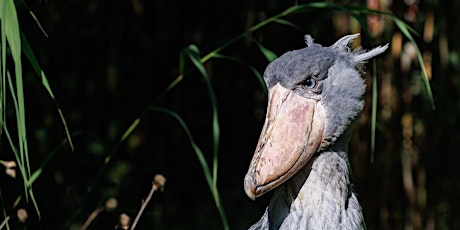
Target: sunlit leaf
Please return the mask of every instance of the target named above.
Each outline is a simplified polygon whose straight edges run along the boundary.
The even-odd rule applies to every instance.
[[[21,40],[19,24],[16,9],[13,0],[5,0],[1,2],[0,13],[0,19],[2,22],[2,77],[2,107],[4,108],[6,97],[6,81],[9,81],[9,87],[14,103],[16,122],[18,143],[18,151],[15,153],[20,171],[23,179],[24,187],[24,191],[26,196],[26,200],[31,199],[37,212],[38,216],[40,216],[37,203],[33,194],[32,185],[30,182],[31,173],[28,150],[27,138],[26,131],[24,94],[22,73],[21,50]],[[13,85],[13,81],[6,69],[5,61],[6,57],[5,53],[6,49],[5,40],[7,41],[11,56],[14,63],[14,80],[15,85]],[[10,140],[11,147],[14,148],[14,144]],[[1,124],[5,127],[6,127],[6,124]]]

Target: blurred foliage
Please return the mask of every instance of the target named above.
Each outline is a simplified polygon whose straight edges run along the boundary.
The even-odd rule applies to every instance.
[[[460,229],[460,200],[457,195],[460,191],[460,155],[459,140],[460,46],[456,41],[460,34],[459,1],[378,0],[354,1],[343,0],[329,1],[344,6],[365,7],[394,14],[418,33],[412,36],[419,48],[431,87],[436,109],[432,108],[417,56],[417,48],[401,32],[388,16],[377,14],[359,15],[368,27],[362,28],[358,20],[343,11],[320,8],[303,13],[291,14],[250,33],[220,50],[220,56],[204,61],[205,79],[191,59],[181,59],[181,52],[192,44],[199,49],[198,55],[209,54],[259,23],[291,7],[309,1],[148,1],[142,0],[120,1],[58,1],[43,1],[15,1],[20,26],[43,71],[54,94],[50,94],[33,66],[23,61],[22,77],[24,81],[25,119],[31,171],[41,170],[34,183],[33,190],[41,216],[37,216],[34,205],[23,199],[16,203],[17,197],[23,194],[24,186],[20,178],[13,178],[6,173],[0,175],[0,196],[2,219],[7,220],[10,228],[79,229],[95,210],[101,210],[88,229],[108,229],[123,225],[119,219],[134,218],[151,187],[154,175],[160,173],[168,179],[164,191],[155,193],[137,225],[137,229],[223,229],[222,219],[216,206],[212,186],[216,183],[230,229],[245,229],[260,218],[270,198],[269,194],[253,202],[243,192],[243,179],[256,144],[265,114],[266,93],[255,71],[261,74],[271,58],[287,51],[304,47],[303,35],[311,34],[319,44],[329,45],[344,34],[362,32],[361,45],[366,48],[389,42],[392,49],[376,59],[376,72],[369,64],[364,77],[368,86],[365,109],[355,128],[349,150],[355,186],[369,229]],[[209,166],[211,187],[183,124],[171,114],[158,112],[152,106],[164,108],[177,114],[186,126]],[[6,170],[10,169],[7,162],[15,160],[15,155],[2,134],[0,157]],[[376,86],[375,151],[371,152],[372,100],[372,86]],[[56,105],[57,101],[67,122],[75,149],[71,147]],[[215,159],[216,141],[214,117],[218,117],[218,167]],[[209,85],[215,95],[216,104],[212,104]],[[28,216],[27,220],[20,219],[26,209]],[[373,72],[378,77],[372,82]]]

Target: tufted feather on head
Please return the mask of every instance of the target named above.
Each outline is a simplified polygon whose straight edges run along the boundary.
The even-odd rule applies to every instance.
[[[328,47],[324,47],[320,44],[314,43],[314,39],[309,35],[305,35],[306,48],[287,52],[271,63],[267,67],[264,74],[264,79],[269,89],[278,83],[284,87],[292,90],[301,96],[318,100],[324,105],[328,118],[328,123],[331,125],[326,124],[326,133],[324,143],[320,146],[329,146],[337,141],[337,140],[351,125],[362,109],[363,105],[362,98],[365,92],[365,84],[358,69],[367,60],[384,52],[388,47],[388,45],[380,46],[367,51],[359,47],[354,50],[349,49],[349,44],[355,39],[359,37],[359,33],[343,36],[332,45]],[[307,78],[315,75],[318,85],[316,90],[309,92],[297,90]]]

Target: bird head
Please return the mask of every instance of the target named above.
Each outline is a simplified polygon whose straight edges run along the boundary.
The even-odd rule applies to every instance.
[[[363,96],[365,92],[365,84],[357,68],[367,60],[385,51],[387,45],[373,49],[367,52],[359,48],[352,51],[348,46],[351,41],[359,36],[359,33],[342,37],[333,46],[325,47],[315,43],[309,35],[304,36],[308,47],[301,49],[287,52],[269,64],[264,73],[264,79],[268,89],[268,104],[265,122],[253,157],[244,181],[245,192],[253,200],[283,183],[295,174],[309,162],[315,154],[332,147],[346,131],[362,110],[363,106]]]

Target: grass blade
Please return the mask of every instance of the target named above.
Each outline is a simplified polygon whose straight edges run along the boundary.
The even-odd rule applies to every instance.
[[[211,102],[212,110],[212,117],[213,139],[213,160],[212,181],[212,185],[211,190],[213,194],[214,200],[221,216],[222,220],[224,224],[224,228],[228,229],[228,223],[227,223],[224,211],[223,206],[219,197],[217,186],[218,160],[218,150],[220,134],[220,129],[218,119],[217,99],[213,88],[208,76],[206,69],[204,68],[202,60],[200,58],[200,53],[198,48],[194,45],[190,45],[183,50],[181,56],[187,55],[198,70],[205,80]],[[181,58],[182,62],[181,67],[184,67],[183,58]],[[183,73],[183,70],[180,71]]]
[[[435,104],[431,89],[430,83],[428,77],[423,59],[423,57],[417,44],[409,31],[414,31],[408,25],[398,18],[392,14],[391,18],[395,24],[406,37],[412,42],[416,49],[417,53],[417,57],[420,67],[422,71],[422,77],[428,96],[429,100],[431,104],[431,107],[434,111],[435,107]]]
[[[26,57],[29,61],[37,75],[38,76],[40,77],[42,85],[44,86],[49,95],[52,99],[57,109],[62,123],[64,127],[67,139],[72,151],[74,151],[74,147],[67,124],[67,123],[60,107],[56,99],[47,79],[36,58],[36,57],[27,40],[23,33],[21,33],[21,38],[22,50]]]
[[[3,218],[3,220],[1,224],[0,225],[0,230],[1,228],[2,230],[5,225],[7,229],[10,229],[8,221],[9,221],[10,217],[11,216],[7,216],[7,213],[5,208],[2,204]],[[2,191],[0,189],[0,203],[4,204],[5,203],[3,197]]]
[[[69,139],[64,139],[46,158],[40,165],[32,174],[29,181],[31,185],[32,184],[38,179],[48,163],[58,152],[60,150],[67,144],[68,140]],[[15,203],[13,206],[14,208],[22,199],[22,195],[21,195],[16,198]],[[12,146],[12,141],[9,135],[9,133],[6,129],[7,136],[10,143]],[[74,137],[83,133],[81,132],[77,132],[72,135]],[[39,213],[39,209],[36,209],[38,213]],[[18,151],[16,150],[14,149],[14,151]]]
[[[376,62],[374,58],[372,61],[372,67],[373,71],[372,76],[372,102],[371,123],[371,155],[370,160],[372,164],[374,162],[375,148],[376,126],[377,106],[377,95],[378,91],[377,88],[378,81],[377,83]]]
[[[2,52],[6,49],[4,36],[6,39],[14,63],[15,85],[13,86],[11,78],[8,76],[10,84],[10,88],[14,101],[17,130],[17,134],[19,150],[16,154],[16,158],[19,159],[18,163],[23,178],[26,201],[30,197],[34,205],[38,215],[40,216],[30,181],[30,175],[31,177],[27,140],[25,118],[25,108],[23,83],[22,74],[21,49],[21,39],[18,19],[16,9],[13,0],[3,0],[1,7],[0,19],[2,22]],[[2,85],[6,85],[6,68],[5,61],[6,57],[5,53],[2,53],[3,76],[3,81]],[[2,87],[2,95],[5,96],[5,87]],[[6,100],[4,96],[2,100]],[[2,127],[6,127],[4,123]]]
[[[257,46],[263,55],[264,55],[268,62],[272,62],[273,61],[278,57],[275,53],[264,46],[259,42],[255,40],[252,41],[257,45]]]
[[[160,112],[171,116],[176,119],[183,129],[186,134],[193,149],[196,155],[204,173],[206,181],[213,196],[218,210],[224,225],[224,230],[228,230],[229,228],[225,213],[217,187],[214,186],[212,177],[211,172],[209,168],[203,153],[196,143],[189,129],[181,117],[176,113],[170,110],[164,108],[152,106],[148,110]]]
[[[256,77],[259,82],[261,87],[266,95],[268,91],[267,90],[263,77],[256,68],[239,59],[230,56],[219,54],[217,54],[213,57],[216,58],[223,59],[235,62],[243,65],[250,69],[250,70]]]
[[[0,11],[1,31],[1,72],[2,76],[0,88],[1,103],[0,114],[1,115],[0,122],[0,134],[4,133],[2,128],[6,119],[6,113],[4,113],[4,111],[6,107],[6,92],[5,88],[6,82],[6,33],[5,29],[6,27],[6,20],[4,20],[6,12],[6,6],[5,8],[6,0],[1,3]]]
[[[302,28],[293,23],[283,19],[279,18],[278,18],[273,21],[273,22],[283,25],[291,27],[299,31],[302,31]]]

